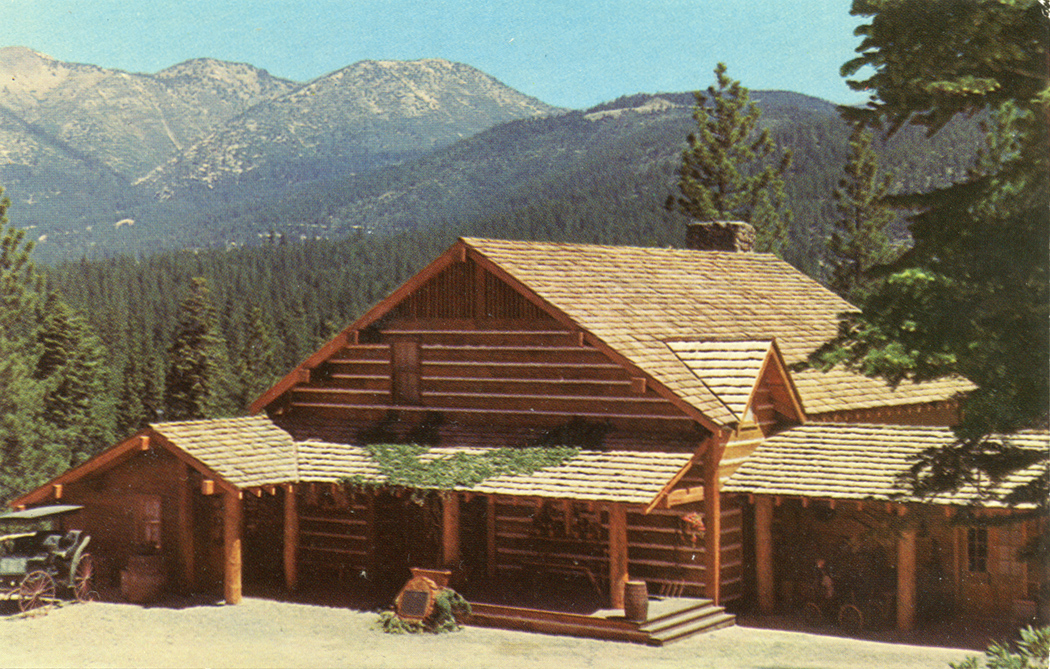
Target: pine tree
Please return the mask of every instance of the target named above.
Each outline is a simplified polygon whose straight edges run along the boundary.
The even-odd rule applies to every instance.
[[[169,351],[164,395],[166,420],[188,420],[219,417],[231,413],[228,385],[228,358],[225,341],[217,331],[216,318],[207,281],[200,277],[192,279],[189,293],[180,305]]]
[[[35,362],[39,355],[37,306],[42,288],[42,278],[35,268],[31,258],[33,243],[25,239],[25,231],[11,226],[6,215],[11,201],[3,196],[0,200],[0,498],[5,499],[30,488],[68,465],[55,432],[43,419],[45,392],[45,384],[34,377]]]
[[[855,125],[850,138],[849,153],[843,176],[833,194],[838,215],[827,245],[826,260],[829,287],[847,300],[859,301],[872,279],[870,272],[873,268],[889,261],[894,254],[884,228],[894,220],[894,213],[883,201],[890,188],[892,175],[879,175],[878,157],[872,147],[873,133],[862,125]]]
[[[277,342],[261,308],[251,307],[244,330],[245,335],[237,362],[237,374],[239,389],[237,403],[240,409],[246,409],[252,401],[268,388],[274,379]]]
[[[682,154],[678,185],[681,196],[668,196],[666,206],[700,221],[744,221],[756,228],[758,250],[780,252],[786,241],[791,214],[784,209],[783,175],[791,164],[792,154],[789,149],[776,159],[777,149],[767,129],[759,130],[760,108],[751,102],[749,90],[726,75],[726,66],[720,62],[715,69],[717,87],[709,86],[706,96],[696,91],[693,117],[697,123],[697,131],[687,136],[688,147]]]
[[[817,355],[822,364],[841,362],[894,383],[962,375],[976,386],[961,401],[956,443],[941,449],[931,449],[915,464],[910,481],[916,494],[937,494],[974,481],[996,480],[1031,463],[1033,454],[1018,453],[1006,439],[994,436],[1047,424],[1050,401],[1050,263],[1050,161],[1047,118],[1050,113],[1050,23],[1039,0],[950,2],[950,8],[923,0],[854,0],[851,13],[871,19],[856,30],[863,38],[856,58],[843,65],[842,74],[871,73],[866,79],[848,82],[853,89],[871,94],[867,107],[850,110],[852,117],[873,127],[888,123],[892,131],[913,123],[935,134],[958,115],[988,114],[995,124],[989,128],[988,150],[969,177],[943,188],[893,197],[891,201],[912,211],[908,222],[914,245],[891,265],[892,273],[862,303],[863,312],[844,319],[839,336]],[[1027,499],[1045,514],[1050,497],[1046,473]]]
[[[51,292],[44,302],[37,336],[40,346],[34,377],[44,383],[45,394],[42,418],[58,432],[68,453],[69,466],[77,464],[110,444],[113,439],[113,407],[105,392],[105,381],[102,363],[104,356],[101,341],[91,330],[84,318],[72,310],[55,292]]]

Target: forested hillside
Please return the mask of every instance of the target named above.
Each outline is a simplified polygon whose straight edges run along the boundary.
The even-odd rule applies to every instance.
[[[277,201],[263,196],[216,211],[197,224],[197,239],[203,244],[221,245],[230,241],[249,242],[274,231],[292,239],[338,238],[353,231],[386,232],[396,231],[480,229],[498,237],[511,228],[526,237],[619,243],[628,238],[656,244],[674,243],[662,230],[674,227],[662,204],[674,188],[686,136],[693,128],[691,94],[632,95],[588,110],[503,124],[411,163],[382,169],[366,175],[315,184],[292,196]],[[839,180],[846,155],[848,129],[831,104],[797,94],[766,91],[752,96],[763,110],[762,126],[770,128],[775,141],[796,155],[784,184],[795,219],[785,257],[801,268],[814,274],[833,213],[832,191]],[[931,139],[911,129],[877,145],[885,167],[897,175],[893,190],[906,191],[959,179],[970,164],[979,138],[975,121],[956,122]],[[640,237],[637,229],[651,230]]]

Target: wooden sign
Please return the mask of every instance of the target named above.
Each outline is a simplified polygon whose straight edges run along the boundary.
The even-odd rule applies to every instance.
[[[427,618],[433,611],[435,598],[441,589],[431,579],[421,576],[415,576],[407,582],[398,595],[395,601],[395,611],[401,619],[411,622],[418,622]]]

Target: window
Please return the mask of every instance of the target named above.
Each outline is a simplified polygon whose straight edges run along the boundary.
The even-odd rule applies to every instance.
[[[986,573],[988,566],[988,529],[984,527],[968,527],[967,543],[968,571],[972,573]]]

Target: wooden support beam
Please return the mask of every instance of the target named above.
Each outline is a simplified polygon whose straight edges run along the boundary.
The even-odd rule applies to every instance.
[[[756,565],[756,581],[759,609],[764,614],[771,614],[775,608],[775,589],[773,559],[773,537],[772,532],[774,509],[772,500],[766,496],[757,496],[755,500],[755,543]]]
[[[474,268],[473,307],[473,316],[478,322],[486,317],[488,308],[486,296],[486,271],[480,266],[475,264]]]
[[[201,494],[207,496],[215,494],[215,481],[208,479],[203,479],[201,483]]]
[[[442,564],[447,569],[457,569],[460,564],[460,509],[459,496],[455,493],[449,493],[443,498],[442,509],[443,516],[442,531]]]
[[[141,435],[139,439],[139,450],[143,452],[148,451],[150,447],[150,440],[149,435]]]
[[[378,538],[376,514],[376,492],[367,489],[361,492],[364,496],[367,545],[366,570],[366,575],[372,585],[377,584],[376,574],[378,569],[378,555],[377,551],[378,543]]]
[[[905,631],[913,629],[915,621],[916,587],[916,529],[904,529],[898,538],[897,555],[897,630]]]
[[[242,599],[242,545],[243,503],[240,492],[227,492],[223,498],[224,580],[224,599],[227,604],[238,604]]]
[[[491,495],[487,497],[486,534],[486,548],[487,576],[490,582],[494,582],[497,573],[498,561],[496,541],[496,518],[497,510],[496,497]]]
[[[179,567],[180,571],[179,586],[184,594],[190,593],[195,588],[195,558],[193,501],[191,484],[193,480],[193,470],[187,463],[179,463],[179,477],[177,483],[177,529],[178,545]]]
[[[300,538],[300,532],[297,494],[295,485],[287,483],[284,487],[284,512],[283,535],[284,540],[283,553],[283,565],[286,590],[293,593],[298,587],[298,558]]]
[[[53,492],[55,500],[60,500],[63,495],[63,484],[53,484]]]
[[[350,500],[347,494],[346,489],[342,484],[333,483],[331,489],[332,498],[337,509],[346,509],[350,507]]]
[[[628,579],[628,546],[626,510],[622,503],[610,503],[609,508],[609,525],[608,530],[609,542],[610,586],[610,607],[616,609],[624,609],[625,586]]]
[[[713,457],[706,457],[704,464],[704,517],[705,531],[704,535],[705,549],[705,596],[713,601],[716,606],[721,604],[721,525],[720,482],[718,472],[718,460]]]

